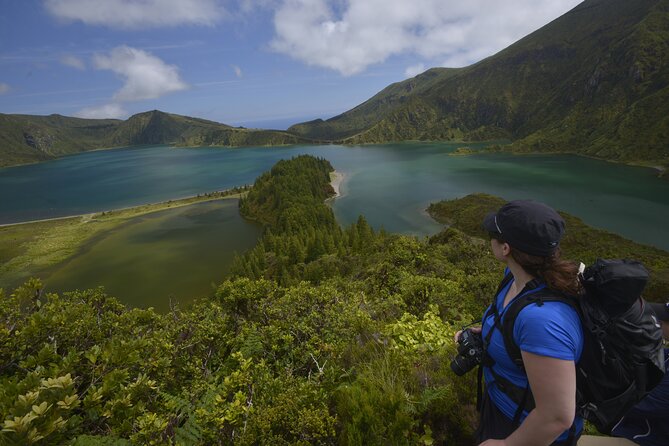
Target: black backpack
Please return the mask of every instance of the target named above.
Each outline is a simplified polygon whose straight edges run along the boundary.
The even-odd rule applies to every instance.
[[[640,262],[626,260],[599,260],[583,271],[580,276],[585,292],[584,296],[572,297],[547,288],[520,296],[507,307],[501,330],[507,352],[513,361],[522,368],[522,359],[520,350],[513,338],[513,329],[516,318],[522,309],[531,304],[541,305],[548,301],[558,301],[566,303],[573,307],[579,315],[582,324],[584,339],[583,351],[577,365],[577,412],[593,424],[601,433],[609,434],[615,425],[625,414],[633,406],[661,381],[665,373],[661,327],[653,312],[640,296],[648,279],[648,272]],[[529,389],[521,389],[507,381],[500,386],[519,406],[518,416],[523,408],[528,411],[534,408],[534,402]],[[508,274],[501,286],[512,279]]]

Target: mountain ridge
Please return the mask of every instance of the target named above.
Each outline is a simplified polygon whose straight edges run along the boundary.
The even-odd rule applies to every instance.
[[[567,152],[620,161],[668,164],[669,150],[669,0],[586,0],[562,16],[496,54],[467,67],[453,69],[435,68],[415,77],[389,86],[362,104],[342,114],[327,120],[293,125],[288,131],[310,138],[330,137],[344,143],[378,143],[402,140],[511,140],[510,150],[522,152]]]
[[[0,167],[44,161],[66,155],[99,149],[150,144],[167,144],[179,146],[225,146],[229,147],[279,145],[302,143],[311,141],[303,137],[276,130],[253,130],[240,127],[235,127],[203,119],[152,110],[133,115],[126,120],[108,119],[89,119],[63,116],[56,114],[45,116],[0,114]]]

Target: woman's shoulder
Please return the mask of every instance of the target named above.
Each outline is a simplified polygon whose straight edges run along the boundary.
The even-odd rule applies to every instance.
[[[513,335],[516,342],[522,350],[544,356],[554,357],[559,359],[578,360],[583,344],[583,333],[580,319],[574,308],[563,302],[549,301],[541,305],[530,304],[519,313],[514,325]]]
[[[569,303],[561,301],[545,301],[541,302],[535,302],[531,303],[521,310],[516,318],[521,319],[529,318],[533,320],[566,321],[570,321],[579,322],[580,320],[578,313]]]

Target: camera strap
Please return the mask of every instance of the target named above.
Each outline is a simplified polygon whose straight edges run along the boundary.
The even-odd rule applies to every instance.
[[[482,361],[478,368],[477,377],[477,402],[476,406],[478,411],[481,413],[483,401],[483,368],[488,367],[492,372],[496,380],[498,376],[493,369],[495,361],[488,353],[488,347],[490,343],[494,328],[501,330],[501,325],[499,321],[499,313],[497,307],[497,298],[502,290],[510,283],[514,276],[509,272],[504,277],[497,289],[494,295],[492,304],[484,314],[482,321],[484,322],[491,316],[490,312],[492,308],[494,320],[493,321],[495,327],[488,332],[483,341],[483,354]]]

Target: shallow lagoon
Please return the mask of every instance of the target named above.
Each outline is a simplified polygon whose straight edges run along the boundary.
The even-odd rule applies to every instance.
[[[91,288],[103,285],[108,293],[131,305],[146,307],[152,306],[162,311],[168,310],[171,299],[174,304],[187,302],[196,297],[212,294],[214,284],[222,282],[232,262],[235,253],[241,253],[253,247],[262,230],[260,226],[243,220],[238,212],[238,199],[224,199],[156,212],[137,217],[87,243],[79,255],[45,273],[47,290],[52,291],[62,291]]]

